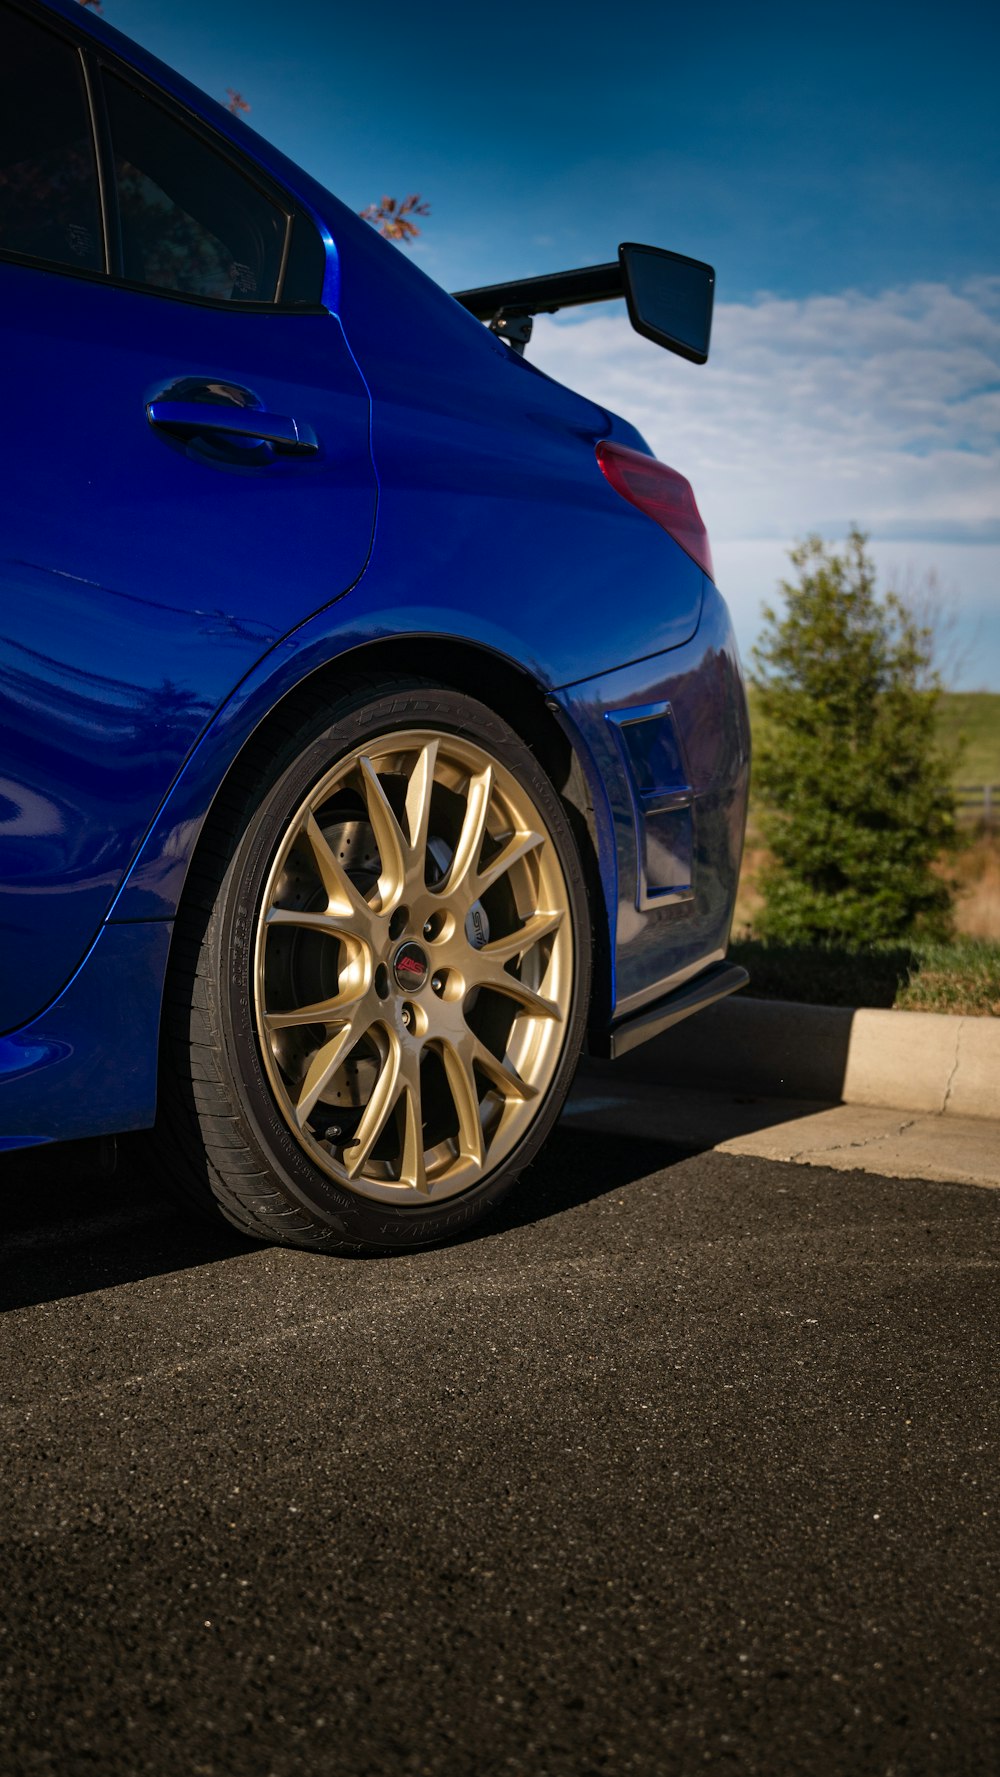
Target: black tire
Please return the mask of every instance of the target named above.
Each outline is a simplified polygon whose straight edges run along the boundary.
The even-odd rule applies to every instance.
[[[591,976],[591,931],[588,901],[579,856],[560,798],[534,755],[505,722],[471,697],[420,680],[373,678],[299,697],[278,729],[273,722],[247,750],[217,799],[192,865],[174,937],[165,1003],[158,1116],[154,1137],[156,1170],[172,1189],[256,1239],[340,1253],[395,1250],[434,1243],[463,1232],[495,1205],[534,1158],[559,1115],[577,1065],[586,1022]],[[435,1202],[399,1204],[374,1201],[324,1172],[296,1140],[268,1077],[254,1007],[254,934],[272,861],[293,813],[339,758],[376,737],[418,728],[466,738],[494,759],[522,785],[545,825],[568,889],[572,937],[572,990],[558,1062],[522,1139],[490,1171],[488,1160],[472,1187]]]

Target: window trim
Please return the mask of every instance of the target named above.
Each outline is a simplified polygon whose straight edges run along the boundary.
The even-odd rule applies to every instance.
[[[93,270],[0,249],[0,263],[22,264],[28,268],[97,283],[134,293],[230,313],[301,315],[329,315],[329,310],[318,294],[316,302],[282,303],[282,294],[291,248],[293,226],[300,219],[319,236],[317,226],[291,193],[186,106],[114,52],[28,0],[3,0],[4,4],[27,16],[74,52],[80,65],[95,161],[105,270]],[[104,80],[105,71],[117,77],[164,111],[177,125],[196,137],[207,149],[229,163],[235,172],[283,215],[286,224],[273,300],[234,302],[229,298],[207,297],[126,279],[120,272],[123,265],[119,208]]]
[[[255,167],[246,165],[241,158],[228,152],[229,144],[208,130],[187,110],[118,58],[92,51],[84,57],[93,60],[95,85],[100,95],[100,124],[97,150],[105,162],[110,204],[114,220],[113,232],[116,249],[116,265],[110,276],[116,286],[154,292],[168,298],[189,297],[187,293],[124,278],[120,212],[114,168],[114,148],[110,122],[105,76],[110,74],[158,108],[167,118],[227,165],[284,218],[284,230],[273,299],[253,303],[235,302],[225,297],[194,297],[197,302],[229,311],[238,309],[273,310],[281,309],[281,295],[290,247],[292,222],[297,208],[289,196]]]
[[[46,258],[0,247],[0,262],[18,263],[60,274],[102,280],[108,276],[110,261],[104,193],[104,174],[95,122],[93,100],[85,47],[71,30],[60,29],[62,22],[36,6],[20,4],[20,0],[4,0],[9,8],[28,20],[33,27],[46,33],[67,49],[76,61],[82,94],[84,126],[89,128],[90,142],[94,164],[97,208],[101,237],[101,254],[104,264],[104,270],[75,266],[70,262]]]
[[[77,45],[77,54],[81,64],[88,108],[93,149],[96,167],[103,240],[104,268],[103,275],[110,280],[112,272],[111,208],[107,183],[102,133],[103,95],[94,80],[91,59],[84,49]],[[117,207],[114,220],[117,228]]]

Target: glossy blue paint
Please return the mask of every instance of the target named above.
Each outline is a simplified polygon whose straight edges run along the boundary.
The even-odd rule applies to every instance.
[[[749,728],[742,672],[728,611],[718,590],[706,579],[702,619],[696,636],[684,647],[566,689],[559,696],[579,728],[606,790],[614,828],[618,875],[614,1017],[619,1019],[643,1007],[726,953],[744,837],[750,756]],[[682,743],[689,782],[692,826],[692,894],[651,900],[643,911],[642,868],[650,808],[619,744],[617,719],[656,704],[669,704]]]
[[[335,317],[228,312],[8,263],[0,265],[5,340],[10,354],[4,375],[7,416],[19,448],[6,456],[0,541],[0,792],[5,797],[0,855],[0,1030],[23,1024],[58,993],[96,934],[151,819],[194,742],[238,681],[287,630],[346,589],[363,571],[375,529],[376,483],[369,450],[369,396]],[[252,386],[269,408],[312,425],[323,445],[314,457],[268,456],[260,464],[209,456],[197,442],[160,434],[147,422],[146,401],[182,376]],[[97,388],[79,370],[93,364]]]
[[[0,1039],[0,1126],[3,1147],[13,1148],[145,1128],[155,1114],[159,1015],[171,934],[168,921],[104,927],[84,963],[57,1001],[20,1032]]]
[[[50,2],[80,38],[108,45],[260,166],[315,223],[325,245],[324,312],[261,312],[194,302],[0,259],[10,434],[20,442],[5,466],[0,551],[0,1027],[0,1136],[16,1141],[132,1128],[152,1118],[159,999],[171,925],[198,837],[240,748],[287,694],[330,665],[350,677],[387,643],[420,651],[422,671],[445,642],[475,689],[477,660],[499,660],[535,701],[551,700],[583,774],[601,880],[610,974],[599,999],[621,1017],[724,953],[738,869],[748,773],[745,704],[729,622],[720,596],[678,544],[608,485],[593,454],[602,437],[645,449],[635,429],[516,357],[388,243],[226,112],[67,0]],[[664,806],[653,807],[606,717],[667,702],[688,772],[688,884],[665,880],[683,869],[683,843]],[[249,430],[254,412],[278,416],[271,445],[194,434],[190,401],[223,384]],[[107,993],[123,954],[144,957],[128,1015],[129,1066],[119,1063],[124,1026]],[[163,429],[161,401],[184,404],[183,422]],[[280,448],[316,435],[318,451],[292,456]],[[93,1091],[101,1055],[107,1078]]]

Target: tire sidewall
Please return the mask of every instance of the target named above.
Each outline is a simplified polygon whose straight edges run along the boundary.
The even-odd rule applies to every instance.
[[[538,761],[506,723],[472,698],[443,688],[395,686],[379,697],[363,696],[301,731],[291,760],[275,759],[275,777],[252,812],[224,877],[220,894],[221,918],[216,922],[213,978],[218,983],[224,1060],[234,1102],[239,1104],[248,1140],[294,1203],[321,1226],[320,1238],[339,1246],[388,1249],[432,1243],[459,1234],[496,1203],[535,1156],[552,1128],[571,1083],[581,1048],[589,1000],[592,949],[588,900],[576,848],[560,799]],[[545,1099],[520,1143],[491,1175],[464,1192],[437,1204],[394,1206],[359,1196],[320,1170],[299,1144],[277,1106],[263,1063],[254,1009],[254,961],[257,925],[272,861],[290,820],[317,782],[346,752],[395,729],[438,728],[479,743],[512,772],[534,799],[559,856],[572,910],[574,941],[573,994],[562,1051]]]

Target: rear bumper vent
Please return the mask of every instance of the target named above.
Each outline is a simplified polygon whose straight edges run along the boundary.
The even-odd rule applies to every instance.
[[[606,712],[606,718],[615,729],[626,769],[634,810],[637,856],[637,908],[647,910],[693,899],[694,832],[693,791],[688,778],[679,737],[669,702]]]

